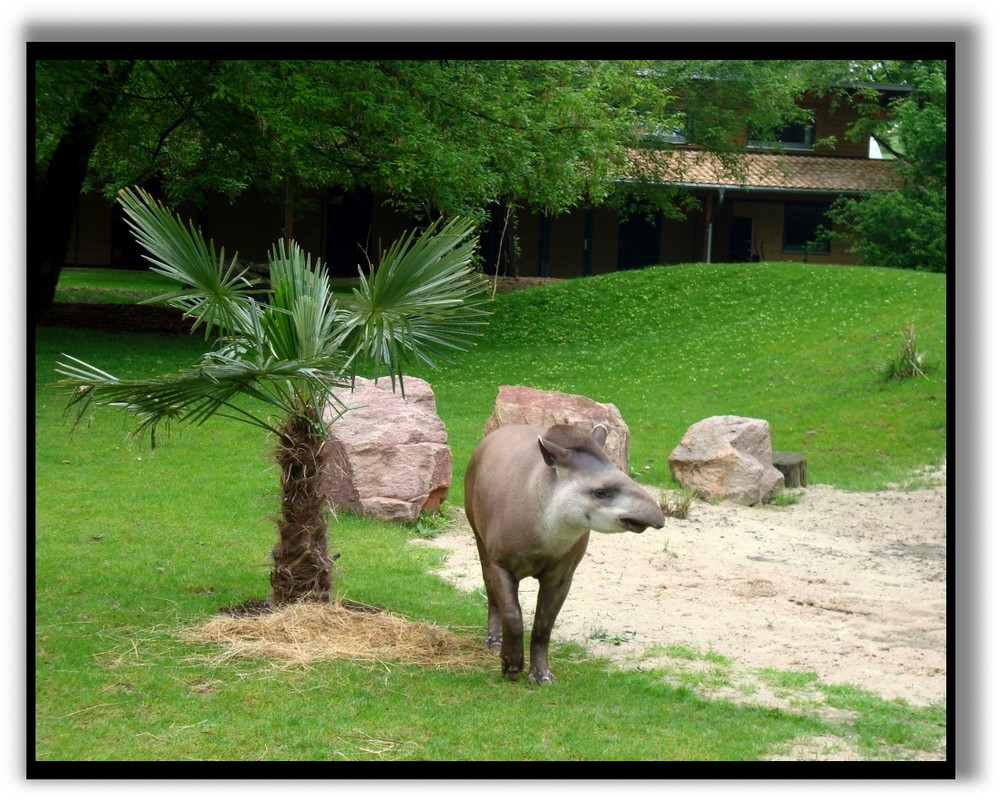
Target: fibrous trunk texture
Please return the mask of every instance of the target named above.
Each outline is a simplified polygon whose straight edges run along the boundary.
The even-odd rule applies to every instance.
[[[292,420],[287,423],[279,440],[277,459],[281,470],[281,513],[278,521],[279,541],[272,551],[273,567],[271,574],[271,600],[276,606],[306,600],[330,602],[332,590],[332,560],[329,556],[327,538],[327,503],[320,482],[324,457],[323,440],[305,421]]]

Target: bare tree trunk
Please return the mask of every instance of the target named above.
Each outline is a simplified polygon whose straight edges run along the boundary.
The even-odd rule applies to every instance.
[[[515,221],[514,208],[506,202],[499,202],[488,207],[488,219],[480,234],[480,249],[483,261],[483,271],[488,275],[516,277],[518,273],[515,239]]]
[[[323,437],[301,420],[292,420],[287,423],[280,440],[277,455],[281,473],[282,512],[278,521],[279,541],[272,551],[274,564],[271,574],[271,602],[279,606],[305,600],[328,602],[332,599],[332,560],[328,552],[327,501],[321,489],[322,468],[325,458]]]
[[[295,236],[295,194],[293,182],[291,175],[286,174],[285,179],[285,198],[283,238],[286,243],[291,242]]]

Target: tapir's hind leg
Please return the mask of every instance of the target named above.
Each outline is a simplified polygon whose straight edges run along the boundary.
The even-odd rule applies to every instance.
[[[493,588],[493,583],[487,554],[481,539],[474,529],[476,543],[480,556],[481,568],[487,595],[488,607],[488,622],[485,646],[491,649],[499,650],[502,642],[502,626],[500,612],[496,594]]]

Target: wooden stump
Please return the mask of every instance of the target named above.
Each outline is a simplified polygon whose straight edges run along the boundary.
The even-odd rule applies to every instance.
[[[772,463],[784,476],[786,488],[807,487],[807,464],[806,457],[801,453],[790,451],[774,451],[772,455]]]

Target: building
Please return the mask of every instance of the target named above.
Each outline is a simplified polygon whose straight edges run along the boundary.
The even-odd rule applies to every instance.
[[[621,177],[623,187],[652,175],[663,190],[687,195],[687,212],[680,218],[634,213],[624,219],[611,207],[577,208],[556,216],[519,212],[515,222],[518,275],[569,278],[662,264],[691,262],[804,261],[855,264],[858,260],[842,239],[815,237],[831,203],[839,196],[894,190],[901,180],[892,160],[874,158],[868,142],[853,142],[845,135],[858,114],[850,100],[833,103],[831,98],[804,98],[814,123],[788,125],[777,141],[757,141],[747,134],[746,150],[738,160],[724,160],[689,143],[683,131],[663,138],[670,148],[635,151],[630,156],[636,175]],[[311,254],[323,258],[333,275],[352,276],[369,257],[377,263],[377,254],[415,223],[370,191],[346,193],[333,188],[309,194],[295,220],[294,238]],[[285,233],[285,199],[248,191],[232,203],[219,195],[196,214],[204,232],[230,253],[238,249],[241,257],[253,262],[266,262],[267,250]],[[83,196],[65,265],[141,267],[142,259],[116,208],[99,196]],[[906,86],[877,86],[883,101],[907,91]]]

